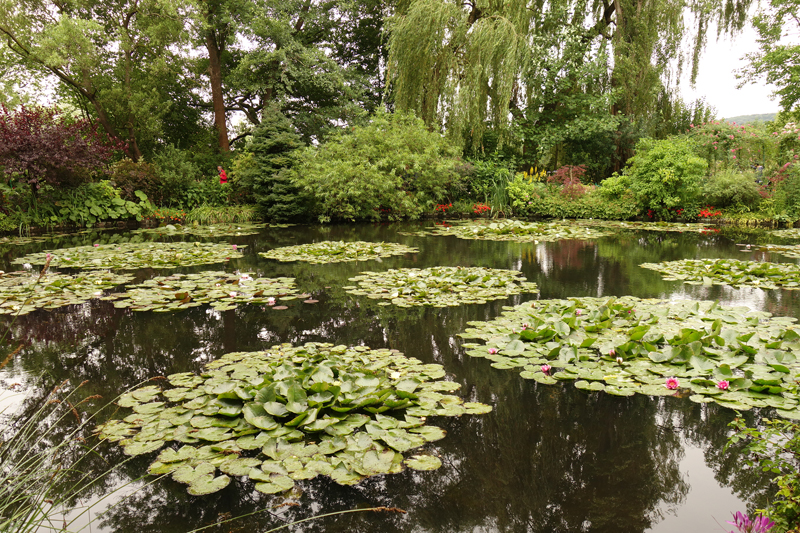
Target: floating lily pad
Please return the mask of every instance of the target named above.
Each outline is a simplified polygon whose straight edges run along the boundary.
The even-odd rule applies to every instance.
[[[254,235],[259,233],[263,229],[271,225],[263,223],[262,224],[244,223],[222,223],[220,224],[207,225],[191,224],[186,225],[174,224],[176,225],[169,224],[153,228],[142,228],[134,230],[130,233],[138,233],[162,235],[188,235],[204,237],[221,237]],[[279,227],[285,227],[288,225],[282,225]]]
[[[772,230],[767,233],[780,237],[787,238],[800,239],[800,228],[787,228],[785,229]]]
[[[94,271],[78,275],[70,275],[47,272],[42,276],[37,272],[19,271],[20,272],[0,273],[0,314],[8,314],[23,315],[40,308],[51,309],[74,304],[79,304],[101,296],[105,290],[132,280],[132,276],[114,274],[110,272]]]
[[[327,475],[340,484],[353,484],[370,475],[401,472],[405,452],[445,437],[443,429],[425,424],[425,417],[486,413],[492,409],[487,405],[471,402],[465,405],[459,397],[438,391],[458,389],[457,383],[439,381],[445,372],[440,365],[427,364],[394,351],[310,343],[298,348],[286,343],[262,352],[228,354],[208,365],[201,376],[184,373],[167,376],[171,387],[163,391],[151,385],[124,394],[117,403],[135,408],[137,415],[110,421],[97,428],[102,438],[120,442],[131,456],[154,452],[171,440],[185,445],[163,450],[150,467],[149,473],[172,473],[174,480],[189,484],[191,494],[206,494],[227,486],[227,476],[215,476],[217,468],[231,476],[246,476],[257,482],[256,489],[270,494],[291,489],[295,480]],[[436,467],[430,459],[420,458],[409,464],[412,468],[429,469]]]
[[[112,294],[102,299],[114,301],[115,307],[128,308],[139,311],[152,310],[175,311],[208,303],[218,309],[230,309],[238,304],[255,303],[274,304],[279,297],[297,293],[293,278],[255,278],[247,273],[234,274],[217,271],[207,271],[195,274],[178,274],[150,279],[141,284],[128,286],[126,292]]]
[[[683,300],[679,301],[646,300],[630,297],[617,298],[577,298],[566,300],[542,300],[509,308],[496,320],[472,323],[461,337],[482,340],[485,344],[465,343],[466,354],[503,363],[503,368],[522,368],[521,377],[552,385],[559,381],[574,381],[577,388],[622,396],[635,394],[664,395],[685,391],[692,394],[692,401],[713,401],[723,406],[744,409],[752,407],[775,407],[785,414],[796,412],[800,399],[797,383],[800,378],[800,328],[792,317],[772,317],[769,313],[719,306],[716,302]]]
[[[687,259],[685,260],[656,263],[642,263],[641,267],[662,272],[665,280],[682,281],[687,284],[704,285],[729,285],[735,287],[751,286],[766,289],[782,288],[792,290],[800,289],[800,266],[795,264],[745,261],[740,261],[732,259]]]
[[[773,252],[790,258],[800,258],[800,245],[789,245],[767,244],[758,244],[754,245],[739,245],[741,246],[740,250],[744,252],[761,251]]]
[[[358,287],[345,289],[351,294],[364,295],[370,298],[389,300],[393,304],[401,307],[420,306],[446,307],[474,303],[484,303],[489,300],[505,298],[513,294],[538,292],[536,284],[525,280],[521,273],[517,271],[476,267],[435,267],[426,269],[392,269],[382,272],[364,272],[348,280],[358,282]]]
[[[168,268],[225,262],[229,259],[243,257],[239,250],[245,246],[240,245],[235,248],[230,244],[190,242],[158,243],[130,243],[108,244],[59,249],[32,254],[13,260],[12,263],[22,264],[26,263],[37,264],[45,264],[48,253],[52,255],[50,266],[57,267],[89,269],[116,269],[129,270],[143,268]]]
[[[595,227],[610,230],[638,230],[664,232],[697,233],[713,232],[716,228],[709,228],[707,224],[699,223],[657,222],[621,221],[591,220],[575,220],[574,224],[591,227]]]
[[[611,235],[612,232],[604,231],[585,226],[580,226],[572,223],[554,222],[527,222],[515,220],[492,221],[475,220],[467,222],[455,222],[451,225],[440,225],[418,232],[402,233],[412,235],[434,235],[445,236],[452,235],[462,239],[524,242],[551,242],[567,239],[574,239],[589,240]]]
[[[418,249],[395,243],[378,243],[358,241],[351,242],[335,241],[324,241],[316,243],[284,247],[271,250],[267,252],[260,252],[259,255],[269,259],[273,259],[285,262],[302,261],[319,264],[340,262],[365,261],[409,253],[418,253]]]

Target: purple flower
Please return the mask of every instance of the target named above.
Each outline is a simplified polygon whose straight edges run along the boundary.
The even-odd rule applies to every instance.
[[[766,517],[762,516],[758,516],[752,520],[748,516],[739,512],[734,513],[734,522],[728,521],[726,522],[736,526],[739,533],[765,533],[775,525],[775,524]]]
[[[489,354],[494,354],[498,353],[498,349],[496,348],[489,348],[488,351]]]
[[[674,390],[678,388],[680,384],[678,379],[674,377],[671,377],[666,379],[665,385],[667,389]]]
[[[550,370],[551,370],[551,366],[546,364],[543,364],[541,367],[541,371],[545,374],[549,374]]]
[[[717,383],[717,387],[721,390],[728,390],[730,386],[730,382],[726,380],[722,380]]]

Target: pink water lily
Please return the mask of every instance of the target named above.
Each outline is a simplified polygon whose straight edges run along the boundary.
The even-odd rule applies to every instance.
[[[576,310],[576,315],[579,316],[582,314],[582,311],[579,309]]]
[[[726,380],[722,380],[717,383],[717,387],[721,390],[728,390],[730,386],[730,382]]]
[[[97,247],[101,246],[100,245],[96,243],[92,246]]]
[[[232,248],[235,252],[237,250],[237,246],[238,245],[234,244],[233,243]]]
[[[613,357],[616,356],[616,352],[615,349],[611,348],[613,349],[609,350],[609,356]]]
[[[524,330],[530,325],[527,323],[523,323],[522,325],[522,329]]]
[[[496,348],[489,348],[488,351],[489,354],[496,354],[498,353],[498,349]]]
[[[680,385],[679,381],[676,377],[671,377],[666,379],[665,385],[667,389],[673,390],[677,389]]]
[[[545,364],[541,366],[541,371],[545,374],[549,374],[551,367],[550,365]]]

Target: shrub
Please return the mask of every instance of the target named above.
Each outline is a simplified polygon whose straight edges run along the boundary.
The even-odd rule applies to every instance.
[[[740,172],[733,169],[726,169],[709,176],[703,186],[703,196],[705,201],[710,204],[721,208],[733,207],[740,211],[744,210],[755,211],[762,198],[760,193],[761,188],[756,182],[756,174],[751,171]]]
[[[164,196],[161,190],[157,167],[142,160],[135,162],[127,158],[112,164],[108,173],[115,186],[120,189],[122,198],[133,202],[136,198],[135,191],[140,190],[156,205],[162,205]]]
[[[22,107],[13,113],[3,104],[0,108],[0,167],[7,178],[13,177],[30,185],[34,193],[45,183],[56,186],[74,186],[86,182],[93,173],[105,165],[117,146],[103,141],[92,124],[84,119],[76,121],[63,114],[56,108],[34,107]]]
[[[664,140],[642,139],[636,146],[636,154],[628,162],[626,173],[630,182],[630,188],[639,203],[659,219],[672,221],[678,208],[695,208],[700,198],[702,181],[708,165],[705,160],[695,155],[693,151],[694,145],[689,139],[674,137]]]
[[[798,165],[794,164],[785,164],[776,175],[770,178],[770,183],[773,190],[772,195],[772,216],[777,220],[784,222],[797,221],[800,217],[800,169]]]
[[[516,179],[508,185],[508,193],[515,216],[538,218],[588,218],[608,220],[626,220],[635,217],[640,211],[639,206],[631,192],[622,193],[619,197],[612,199],[601,193],[601,189],[590,186],[584,188],[584,194],[574,199],[563,194],[560,188],[549,185],[527,181],[522,175],[518,175]]]
[[[511,181],[513,174],[507,165],[490,160],[478,160],[470,162],[471,168],[469,173],[466,178],[466,187],[468,195],[472,198],[485,201],[489,201],[493,194],[496,184],[500,183],[504,188]]]
[[[574,166],[566,165],[556,170],[552,175],[548,177],[548,182],[561,185],[561,195],[572,199],[576,199],[584,195],[586,191],[586,187],[582,184],[581,179],[586,172],[586,167],[583,165]]]
[[[185,151],[177,149],[172,145],[168,145],[153,156],[152,161],[156,175],[159,191],[158,205],[166,207],[184,207],[186,191],[202,176],[200,169],[191,159],[191,154]]]
[[[251,195],[259,207],[262,215],[265,219],[279,221],[295,219],[307,213],[308,200],[301,190],[292,184],[289,170],[295,164],[292,152],[303,146],[300,137],[293,129],[288,119],[276,108],[269,108],[265,112],[261,123],[254,131],[247,148],[247,156],[236,165],[234,175],[237,184],[247,195]]]
[[[319,147],[310,147],[299,152],[297,164],[292,169],[293,182],[314,197],[316,212],[322,222],[332,219],[380,219],[383,211],[390,219],[417,218],[425,211],[432,211],[435,205],[442,202],[459,178],[454,168],[458,162],[459,150],[438,133],[428,131],[421,120],[409,114],[378,112],[368,125],[341,132]]]

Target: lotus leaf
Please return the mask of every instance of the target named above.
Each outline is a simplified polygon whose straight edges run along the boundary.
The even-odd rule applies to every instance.
[[[110,294],[102,299],[114,301],[114,306],[120,308],[130,308],[135,311],[158,310],[175,311],[208,303],[214,308],[222,309],[233,304],[258,303],[274,304],[277,298],[297,293],[293,278],[257,278],[248,273],[232,274],[219,271],[207,271],[195,274],[176,274],[165,277],[156,277],[137,285],[129,285],[126,292]]]
[[[295,480],[328,475],[340,484],[353,484],[367,476],[401,471],[404,452],[445,437],[442,429],[425,425],[422,417],[488,413],[492,407],[477,402],[462,405],[461,398],[440,392],[456,390],[459,384],[437,381],[445,374],[439,365],[426,364],[395,351],[311,343],[298,348],[286,343],[262,352],[228,354],[209,364],[199,377],[186,373],[170,375],[168,381],[174,387],[162,391],[152,385],[126,393],[119,403],[136,408],[137,414],[99,426],[101,437],[121,442],[128,454],[137,455],[156,451],[169,441],[184,443],[180,448],[163,450],[148,470],[152,473],[172,473],[174,480],[189,484],[191,494],[205,494],[228,485],[227,476],[215,477],[216,468],[231,476],[250,476],[259,491],[273,493],[291,489]],[[248,381],[237,379],[244,375],[256,375],[259,379]],[[187,401],[186,391],[199,393]]]
[[[191,242],[157,243],[131,243],[107,244],[58,249],[31,254],[13,260],[12,263],[45,264],[47,254],[52,254],[51,267],[78,268],[89,270],[106,269],[130,270],[144,268],[171,268],[224,262],[232,258],[241,258],[242,254],[239,250],[245,246],[240,245],[235,248],[228,244]]]
[[[516,220],[488,221],[479,220],[443,225],[437,225],[432,228],[418,232],[404,234],[424,236],[429,235],[447,236],[452,235],[462,239],[525,242],[553,242],[566,239],[572,239],[589,240],[611,235],[611,232],[599,230],[589,227],[562,222],[527,222]]]
[[[162,235],[190,235],[203,237],[242,236],[258,234],[263,228],[270,227],[286,227],[289,225],[274,225],[264,224],[242,223],[237,224],[231,223],[220,223],[222,224],[204,225],[198,225],[194,224],[188,225],[167,225],[154,228],[144,228],[133,230],[131,233],[135,234],[140,233]]]
[[[464,343],[468,355],[506,362],[508,358],[502,354],[505,346],[522,340],[524,347],[521,358],[528,359],[520,376],[545,384],[574,380],[577,388],[623,396],[635,394],[664,395],[677,393],[666,387],[666,378],[677,378],[681,388],[693,392],[693,401],[714,402],[730,408],[775,407],[785,413],[793,413],[800,400],[796,381],[800,373],[800,345],[796,321],[789,317],[772,317],[769,313],[720,306],[716,302],[687,300],[671,301],[624,297],[620,298],[575,298],[567,300],[543,300],[507,308],[500,317],[488,322],[472,322],[461,337],[482,340],[486,344]],[[557,327],[560,322],[568,328]]]
[[[78,275],[61,274],[48,271],[43,275],[26,271],[0,273],[0,314],[24,315],[40,308],[52,309],[64,306],[83,303],[91,299],[100,297],[105,290],[132,280],[132,276],[114,274],[110,272],[94,271]]]
[[[418,249],[395,243],[377,243],[358,241],[351,242],[335,241],[325,241],[316,243],[284,247],[258,253],[263,257],[285,262],[300,261],[321,264],[340,262],[362,261],[373,260],[394,255],[403,255],[409,253],[418,253]]]
[[[656,263],[642,263],[641,267],[661,272],[666,280],[679,280],[688,284],[717,285],[729,285],[735,287],[751,286],[766,289],[782,288],[792,290],[800,289],[800,266],[794,264],[746,261],[741,261],[730,259],[701,259],[697,260],[687,259],[685,260]]]
[[[358,283],[359,289],[346,290],[353,295],[366,294],[369,298],[390,300],[392,304],[400,307],[421,306],[448,307],[468,303],[484,303],[489,300],[505,298],[513,294],[539,292],[534,282],[527,282],[520,272],[516,271],[475,267],[434,267],[426,269],[392,269],[382,272],[364,272],[350,280]],[[439,368],[438,372],[445,372]]]

